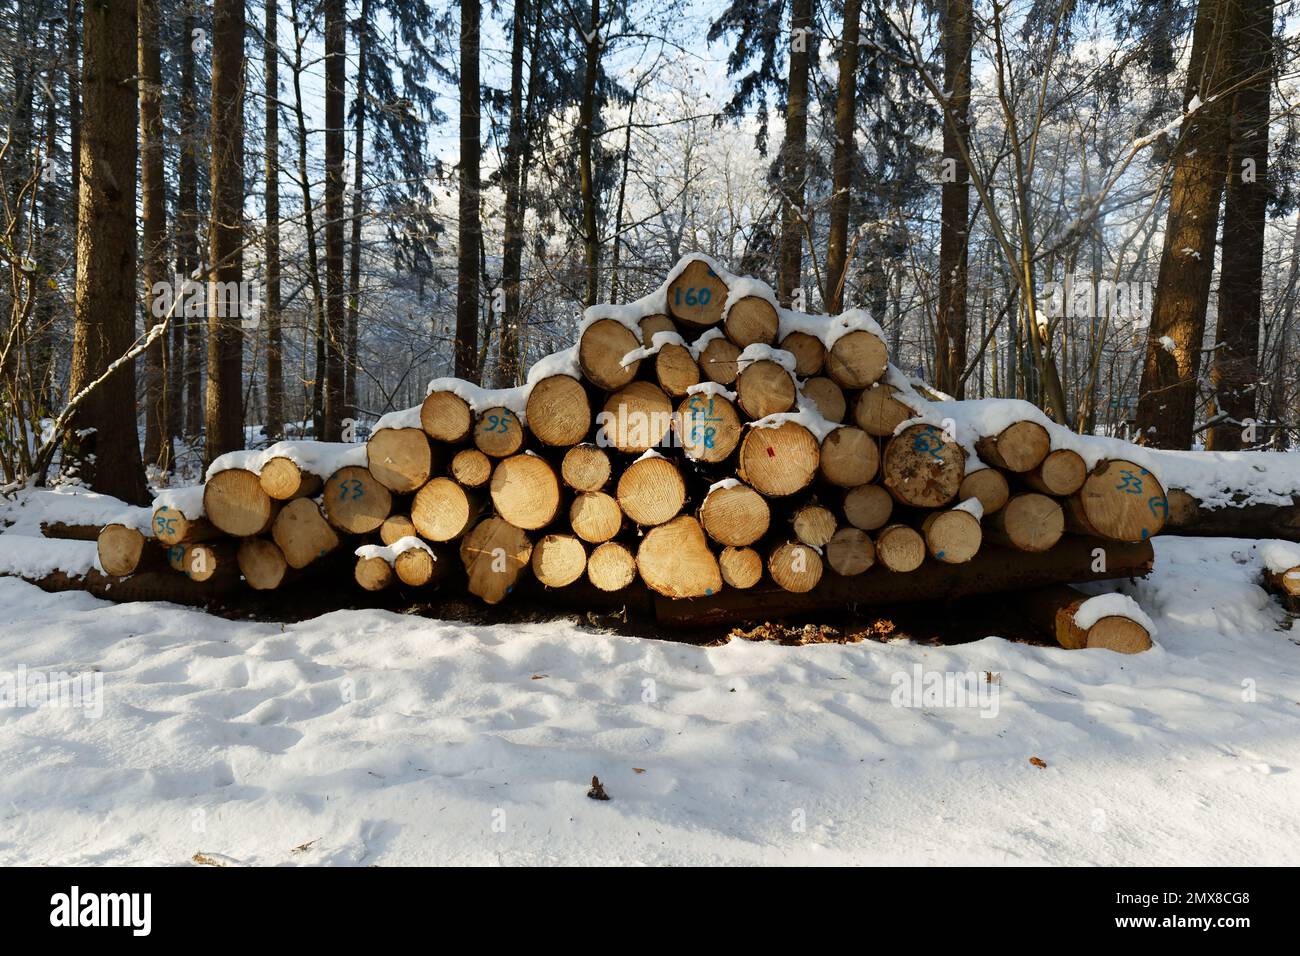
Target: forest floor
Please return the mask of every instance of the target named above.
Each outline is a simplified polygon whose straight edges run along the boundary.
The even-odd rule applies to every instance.
[[[232,620],[169,604],[112,604],[79,592],[50,594],[13,577],[0,578],[0,864],[784,864],[1300,864],[1300,630],[1262,589],[1256,541],[1160,537],[1150,578],[1124,587],[1156,621],[1156,648],[1137,656],[1036,646],[992,636],[948,647],[897,639],[795,646],[740,640],[708,647],[608,633],[569,618],[545,623],[475,625],[371,609],[337,611],[296,623]],[[17,684],[44,676],[89,674],[79,707],[16,701]],[[44,545],[18,525],[0,535],[0,572],[33,563]],[[967,700],[931,691],[943,678],[972,692]],[[587,799],[594,774],[611,799]]]

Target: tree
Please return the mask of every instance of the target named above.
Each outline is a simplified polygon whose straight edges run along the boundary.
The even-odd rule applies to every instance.
[[[529,28],[530,0],[515,0],[511,31],[511,57],[507,143],[502,175],[505,195],[502,278],[503,308],[499,317],[498,351],[495,382],[499,388],[515,385],[520,375],[520,342],[519,327],[520,285],[524,242],[523,235],[525,211],[522,176],[522,158],[525,147],[524,70],[525,39]],[[531,74],[528,81],[530,97],[533,85]]]
[[[1139,391],[1137,415],[1138,439],[1148,445],[1165,448],[1191,448],[1208,299],[1214,261],[1219,206],[1227,171],[1228,126],[1232,100],[1227,88],[1233,65],[1233,43],[1240,20],[1240,0],[1199,0],[1184,98],[1184,128],[1175,149],[1168,215]]]
[[[1240,85],[1233,97],[1230,157],[1225,197],[1221,268],[1218,297],[1216,343],[1211,370],[1214,401],[1210,419],[1221,419],[1208,430],[1206,447],[1217,451],[1243,448],[1244,423],[1255,420],[1259,375],[1257,355],[1259,343],[1266,217],[1271,190],[1268,174],[1270,88],[1273,80],[1273,0],[1242,0],[1242,27],[1236,39],[1234,83]]]
[[[812,32],[813,0],[791,0],[791,26],[785,136],[780,155],[782,213],[777,294],[782,305],[790,305],[795,292],[802,284],[802,246],[807,225],[804,207],[807,171],[808,149],[807,125],[809,96],[810,48],[817,42]]]
[[[352,117],[354,125],[354,160],[349,250],[349,267],[344,376],[344,415],[356,419],[358,397],[357,376],[360,370],[358,358],[362,235],[362,212],[364,197],[365,122],[367,113],[367,76],[370,51],[370,0],[362,0],[355,33],[357,42],[357,68]]]
[[[323,412],[323,429],[319,437],[327,441],[339,441],[342,428],[344,389],[345,300],[344,295],[344,217],[343,184],[346,62],[345,0],[325,0],[325,169],[324,200],[325,214],[326,328]]]
[[[481,235],[480,208],[480,126],[479,51],[480,7],[478,0],[461,0],[460,53],[460,130],[455,375],[476,382],[479,376],[478,357],[479,263]]]
[[[972,12],[971,0],[947,0],[942,23],[942,41],[944,52],[944,80],[951,99],[944,122],[940,241],[937,313],[935,319],[935,383],[939,390],[959,398],[963,395],[967,345],[967,298],[969,203],[969,172],[965,157],[969,141],[969,104],[971,88]]]
[[[266,407],[264,426],[265,433],[269,439],[281,438],[284,432],[283,349],[281,322],[281,290],[279,166],[278,0],[265,0],[264,47],[265,141],[264,145],[266,297],[263,311],[267,329]]]
[[[847,278],[849,218],[853,190],[854,144],[858,82],[859,24],[862,0],[845,0],[840,46],[838,83],[835,105],[835,136],[832,165],[832,190],[827,248],[826,288],[823,298],[830,313],[839,313],[843,307],[845,282]]]
[[[169,280],[166,258],[166,194],[162,113],[162,87],[159,0],[139,0],[137,7],[140,138],[140,177],[142,218],[140,242],[144,266],[143,274],[146,312],[151,327],[161,321],[156,304],[155,285]],[[168,395],[167,339],[161,338],[149,347],[145,357],[145,461],[167,471],[173,461]]]
[[[244,447],[242,392],[242,331],[239,293],[229,294],[243,282],[244,125],[243,121],[245,12],[243,0],[215,0],[213,12],[212,74],[210,168],[211,198],[208,310],[208,378],[205,411],[205,461],[210,462],[223,453]]]
[[[85,5],[82,35],[84,46],[81,92],[84,111],[80,135],[80,179],[77,248],[79,265],[75,293],[75,319],[69,392],[74,395],[98,381],[114,360],[129,350],[135,338],[136,266],[135,224],[138,103],[134,79],[137,68],[137,13],[135,0],[106,0]],[[75,417],[68,453],[83,481],[94,489],[135,504],[146,504],[148,497],[136,430],[135,403],[135,368],[127,362],[116,369],[82,404]]]

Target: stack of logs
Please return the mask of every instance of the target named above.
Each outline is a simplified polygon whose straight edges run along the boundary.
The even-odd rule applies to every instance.
[[[211,472],[203,492],[204,517],[191,519],[171,506],[155,511],[151,538],[125,525],[108,525],[99,536],[100,562],[110,576],[167,566],[200,581],[225,576],[264,591],[310,573],[322,557],[343,547],[356,550],[355,582],[367,590],[456,579],[485,603],[500,603],[526,573],[551,589],[586,583],[616,593],[638,581],[662,598],[715,600],[725,589],[757,595],[826,593],[864,602],[919,596],[966,573],[985,591],[1096,578],[1096,546],[1117,545],[1108,577],[1143,572],[1151,551],[1121,547],[1158,533],[1168,507],[1157,478],[1129,460],[1104,460],[1090,470],[1076,450],[1053,446],[1049,431],[1036,421],[1016,421],[974,443],[981,462],[971,462],[949,426],[909,421],[919,416],[870,322],[846,323],[821,336],[810,317],[781,336],[782,316],[765,294],[729,298],[728,284],[705,260],[693,258],[666,287],[666,312],[629,320],[615,307],[590,312],[575,353],[580,375],[545,375],[526,388],[492,393],[466,387],[435,387],[415,415],[382,422],[366,443],[367,465],[349,464],[323,476],[305,472],[290,454],[265,460],[258,471],[237,467]],[[1067,532],[1099,540],[1068,547]]]

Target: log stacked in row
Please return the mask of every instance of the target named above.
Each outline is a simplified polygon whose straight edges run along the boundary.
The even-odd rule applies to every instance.
[[[780,313],[765,294],[733,295],[725,280],[703,259],[692,259],[666,286],[666,310],[629,323],[616,309],[590,312],[576,349],[578,374],[545,375],[526,388],[489,393],[461,384],[436,383],[417,414],[381,422],[366,444],[366,465],[348,464],[314,475],[289,454],[209,474],[200,519],[166,506],[154,513],[153,536],[111,525],[100,535],[100,563],[109,575],[167,566],[196,580],[234,574],[256,589],[276,589],[345,547],[356,554],[355,581],[366,590],[426,585],[462,575],[470,592],[489,604],[503,601],[526,574],[549,588],[585,582],[614,593],[639,581],[663,598],[709,598],[724,590],[770,586],[797,593],[811,592],[827,576],[908,575],[928,563],[965,565],[990,543],[1028,555],[1050,551],[1067,532],[1118,542],[1142,541],[1160,531],[1167,505],[1156,477],[1128,460],[1105,460],[1090,469],[1075,450],[1053,446],[1049,431],[1036,421],[1013,421],[975,443],[980,463],[969,458],[933,405],[918,423],[918,403],[901,394],[881,338],[867,321],[816,321]]]

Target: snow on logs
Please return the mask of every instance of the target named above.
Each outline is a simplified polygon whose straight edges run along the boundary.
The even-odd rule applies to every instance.
[[[100,564],[118,577],[169,563],[187,575],[239,573],[252,589],[269,590],[318,571],[324,557],[345,547],[356,553],[351,575],[360,589],[462,585],[490,605],[506,600],[525,574],[549,589],[586,585],[616,593],[640,581],[661,599],[712,603],[725,591],[808,596],[843,593],[838,582],[953,580],[951,575],[976,574],[988,549],[1045,564],[1035,584],[1088,577],[1073,558],[1060,557],[1066,530],[1114,542],[1140,542],[1160,531],[1168,506],[1161,483],[1109,441],[1097,455],[1088,440],[1052,425],[1031,407],[996,401],[962,403],[933,396],[890,365],[879,328],[860,310],[828,318],[784,310],[764,283],[733,275],[705,256],[685,258],[659,289],[637,302],[588,308],[571,348],[539,361],[518,388],[489,389],[452,379],[436,379],[420,407],[385,415],[362,445],[286,441],[262,452],[238,452],[217,460],[203,489],[159,499],[149,527],[106,526],[99,538]],[[1017,587],[1011,575],[996,586]]]

